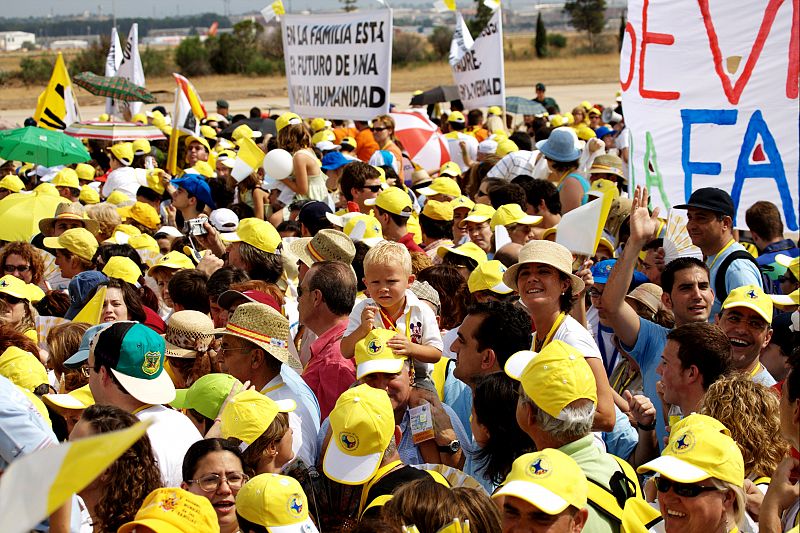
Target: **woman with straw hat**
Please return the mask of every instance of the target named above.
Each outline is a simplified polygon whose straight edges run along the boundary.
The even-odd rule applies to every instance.
[[[521,248],[518,263],[510,267],[503,275],[504,283],[519,293],[521,301],[530,313],[535,327],[532,350],[538,352],[553,340],[561,340],[581,351],[589,364],[597,383],[597,408],[594,420],[594,430],[607,431],[613,428],[615,419],[613,396],[600,352],[589,331],[569,314],[575,303],[582,300],[586,285],[583,279],[572,273],[573,255],[562,245],[549,241],[533,240]]]

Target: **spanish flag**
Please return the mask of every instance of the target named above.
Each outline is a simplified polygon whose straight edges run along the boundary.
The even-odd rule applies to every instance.
[[[30,531],[34,526],[68,501],[73,495],[87,486],[104,471],[133,444],[144,435],[151,421],[143,421],[123,430],[98,435],[41,449],[12,462],[0,478],[0,531],[7,533],[21,533]]]
[[[172,131],[170,137],[167,165],[167,170],[171,175],[176,175],[178,170],[177,157],[179,139],[182,134],[200,137],[200,120],[207,116],[205,108],[197,92],[189,80],[180,74],[172,73],[178,86],[175,93],[175,105],[173,114]]]
[[[39,127],[54,130],[62,130],[72,123],[80,121],[80,115],[77,102],[74,97],[71,81],[61,53],[59,51],[48,86],[39,96],[36,111],[33,117]]]

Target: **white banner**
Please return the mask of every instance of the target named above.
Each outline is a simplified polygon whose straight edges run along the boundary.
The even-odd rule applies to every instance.
[[[454,80],[458,87],[461,101],[467,109],[496,105],[505,106],[504,66],[502,21],[501,10],[498,9],[478,37],[470,44],[471,38],[461,15],[457,13],[456,29],[451,47],[450,62]]]
[[[796,3],[780,0],[753,0],[737,3],[734,10],[726,0],[699,0],[695,2],[675,2],[671,0],[629,0],[628,17],[620,64],[624,117],[630,132],[630,171],[633,184],[648,186],[653,203],[664,209],[685,202],[693,190],[703,187],[716,187],[729,191],[737,207],[736,227],[745,228],[745,210],[759,199],[776,203],[788,230],[798,231],[798,172],[800,117],[798,113],[798,92],[800,63]]]
[[[303,117],[321,117],[336,119],[370,120],[380,114],[388,113],[391,76],[392,10],[311,15],[286,15],[282,17],[283,42],[290,109]]]
[[[117,70],[116,75],[127,79],[133,83],[145,87],[145,77],[138,47],[138,23],[133,23],[130,29],[127,41],[122,50],[122,60]],[[116,114],[123,116],[126,106],[129,111],[131,116],[140,112],[143,106],[143,102],[129,102],[115,101],[114,103],[117,109]]]
[[[117,28],[113,26],[111,33],[111,37],[109,50],[107,56],[104,75],[108,77],[116,76],[117,71],[123,59],[121,49],[119,42]],[[106,97],[106,113],[113,116],[114,110],[114,98]]]

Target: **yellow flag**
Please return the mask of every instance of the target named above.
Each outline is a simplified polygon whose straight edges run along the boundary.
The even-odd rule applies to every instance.
[[[255,170],[262,165],[265,154],[255,143],[250,137],[242,137],[239,142],[239,150],[237,156],[231,175],[239,182],[245,179]]]
[[[436,0],[434,3],[434,8],[437,12],[456,11],[456,0]]]
[[[73,322],[78,322],[87,323],[93,325],[98,325],[100,323],[107,287],[102,285],[97,291],[95,295],[84,306],[73,319]]]
[[[285,9],[281,0],[276,0],[264,7],[261,12],[264,17],[266,22],[285,14]]]
[[[77,102],[74,97],[71,81],[61,53],[59,51],[48,86],[41,94],[38,99],[37,107],[34,117],[39,127],[54,130],[62,130],[74,122],[81,121]]]

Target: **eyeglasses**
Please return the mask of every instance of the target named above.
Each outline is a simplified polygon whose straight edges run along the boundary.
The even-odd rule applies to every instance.
[[[30,271],[31,267],[27,265],[11,265],[7,264],[3,267],[5,274],[12,274],[15,272],[24,273]]]
[[[366,186],[366,185],[361,189],[364,190],[368,190],[374,193],[378,193],[381,189],[381,185],[370,185]]]
[[[601,298],[603,294],[604,293],[594,288],[589,290],[589,294],[590,298]]]
[[[371,131],[375,132],[379,132],[384,131],[389,129],[391,128],[385,127],[373,127],[372,126]]]
[[[213,492],[217,491],[222,482],[225,481],[231,489],[236,490],[240,489],[244,483],[245,483],[249,480],[249,476],[241,472],[232,472],[225,475],[226,476],[221,476],[215,473],[209,474],[198,479],[192,480],[188,480],[187,483],[197,483],[203,492]]]
[[[220,354],[224,354],[224,353],[237,351],[250,350],[250,347],[231,347],[221,346],[219,352]]]
[[[657,476],[655,479],[656,486],[658,491],[664,493],[668,492],[672,488],[675,494],[679,496],[693,498],[704,492],[714,491],[718,491],[719,489],[715,487],[702,486],[695,484],[679,483],[663,476]]]
[[[476,197],[479,197],[488,196],[488,193],[484,192],[479,189],[476,193]]]
[[[79,370],[83,377],[88,378],[90,377],[90,368],[88,365],[84,365],[79,368]]]

